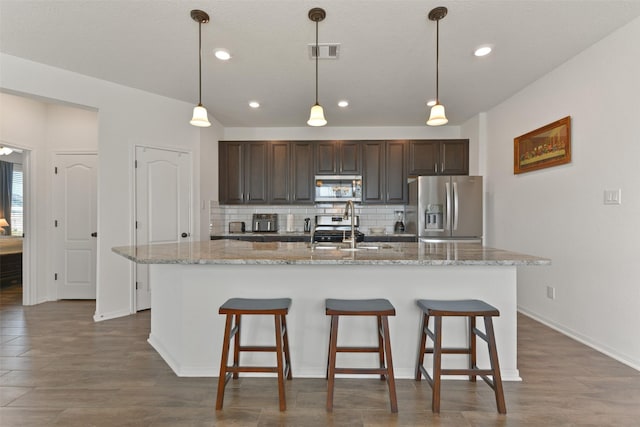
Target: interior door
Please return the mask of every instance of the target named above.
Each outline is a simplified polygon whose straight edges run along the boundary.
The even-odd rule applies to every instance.
[[[53,181],[54,233],[54,275],[58,299],[96,299],[97,210],[97,154],[56,154]]]
[[[191,240],[191,162],[190,153],[145,147],[136,147],[136,245],[182,242],[187,242]],[[151,286],[148,279],[148,265],[136,264],[136,310],[142,310],[150,308],[151,302]]]

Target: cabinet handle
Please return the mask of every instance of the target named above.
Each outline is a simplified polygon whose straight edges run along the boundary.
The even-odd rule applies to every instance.
[[[438,171],[438,167],[437,169],[438,164],[436,162],[434,165],[434,173],[436,173],[437,175]]]
[[[441,173],[444,173],[444,168],[445,170],[444,163],[445,162],[442,162],[441,165]]]

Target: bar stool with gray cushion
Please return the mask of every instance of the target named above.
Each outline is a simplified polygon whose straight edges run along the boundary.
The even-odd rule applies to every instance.
[[[479,300],[418,300],[417,303],[423,314],[420,332],[420,342],[415,372],[415,379],[419,381],[423,375],[432,387],[432,410],[437,414],[440,410],[441,375],[468,375],[470,381],[475,382],[476,376],[480,376],[494,391],[498,412],[506,415],[506,407],[501,378],[492,317],[499,316],[499,310],[483,301]],[[468,317],[469,327],[468,347],[462,348],[442,348],[442,318],[451,316]],[[441,354],[469,354],[469,369],[441,369]],[[488,343],[490,363],[490,369],[479,369],[476,363],[476,335]],[[433,377],[430,376],[424,366],[424,357],[425,353],[433,353]],[[485,333],[476,328],[476,317],[484,317]],[[434,331],[429,329],[429,317],[434,317]],[[432,338],[434,348],[427,348],[427,338]],[[488,376],[492,376],[491,380]]]
[[[334,299],[326,299],[326,315],[331,316],[330,338],[327,368],[328,390],[326,408],[330,413],[333,408],[333,401],[335,374],[379,374],[382,380],[386,379],[388,384],[390,397],[391,412],[397,412],[397,401],[393,368],[391,347],[388,323],[388,316],[395,316],[395,309],[391,303],[385,299],[352,300]],[[378,346],[337,346],[339,316],[376,316],[377,320]],[[344,368],[336,367],[336,356],[338,352],[368,353],[379,353],[379,368]]]
[[[226,314],[226,320],[220,368],[216,405],[217,410],[222,410],[225,386],[231,377],[237,379],[240,372],[266,372],[277,373],[280,411],[286,410],[284,378],[291,379],[292,377],[288,337],[286,322],[286,317],[291,304],[291,298],[267,299],[255,299],[233,298],[228,300],[220,307],[219,314]],[[273,315],[275,322],[275,346],[254,346],[241,344],[241,319],[243,315]],[[240,352],[276,352],[277,366],[240,366]],[[233,365],[228,366],[228,361],[231,339],[234,339],[233,356]]]

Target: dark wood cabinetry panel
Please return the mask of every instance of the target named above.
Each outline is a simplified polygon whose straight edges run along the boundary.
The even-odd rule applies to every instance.
[[[225,204],[240,204],[244,203],[244,143],[238,142],[219,142],[219,202]]]
[[[291,144],[287,142],[271,142],[269,145],[269,178],[268,182],[269,194],[269,202],[275,204],[288,204],[291,200],[291,165],[290,150]]]
[[[380,141],[372,142],[366,141],[362,143],[363,171],[363,203],[385,203],[385,197],[384,193],[385,189],[384,180],[385,182],[385,143]]]
[[[314,201],[314,142],[295,142],[291,143],[291,161],[291,202],[298,204],[312,204]]]
[[[386,172],[386,202],[392,204],[403,204],[408,202],[408,189],[407,180],[408,176],[407,167],[407,159],[408,145],[406,141],[388,141],[386,144],[386,157],[385,155],[386,164],[385,168]]]
[[[267,203],[268,199],[267,187],[268,165],[268,142],[261,141],[248,143],[246,147],[245,162],[245,203],[254,204],[262,204]]]
[[[358,175],[362,173],[361,160],[361,141],[316,141],[316,164],[315,173],[318,175],[336,175],[340,174],[347,175]]]
[[[425,175],[468,175],[469,171],[468,162],[469,149],[468,146],[468,140],[413,140],[409,142],[409,169],[408,173],[410,176]]]
[[[442,141],[440,153],[441,155],[441,174],[448,175],[469,175],[469,144],[468,140],[449,140],[447,141]]]

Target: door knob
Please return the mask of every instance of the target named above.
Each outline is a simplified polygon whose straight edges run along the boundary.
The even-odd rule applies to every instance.
[[[182,238],[184,238],[188,237],[188,233],[183,232],[181,235]]]
[[[97,237],[97,232],[92,232],[91,235],[93,237]]]

